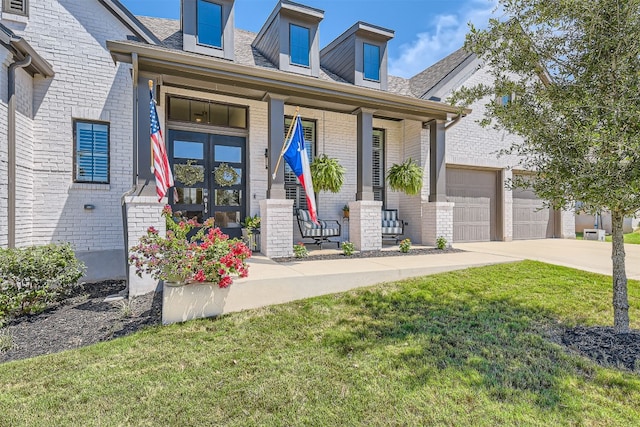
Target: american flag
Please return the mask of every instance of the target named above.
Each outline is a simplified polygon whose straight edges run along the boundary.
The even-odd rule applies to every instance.
[[[156,107],[152,91],[150,91],[150,135],[152,147],[153,159],[153,167],[156,183],[156,190],[159,202],[164,197],[170,187],[174,186],[174,179],[170,168],[160,125],[158,118]]]

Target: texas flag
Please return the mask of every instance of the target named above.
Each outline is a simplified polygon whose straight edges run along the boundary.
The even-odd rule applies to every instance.
[[[313,185],[312,181],[307,153],[305,146],[302,124],[299,114],[293,124],[293,128],[283,156],[290,167],[299,180],[305,191],[307,205],[312,221],[317,223],[317,217],[316,208]]]

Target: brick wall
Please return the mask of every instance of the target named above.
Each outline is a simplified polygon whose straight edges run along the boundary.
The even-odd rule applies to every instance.
[[[34,78],[32,86],[20,79],[20,90],[32,91],[34,101],[22,106],[25,120],[19,129],[26,139],[31,133],[33,141],[33,149],[19,151],[19,187],[31,197],[21,197],[18,203],[19,217],[17,228],[19,244],[42,244],[52,241],[70,241],[80,251],[122,249],[123,244],[120,205],[120,197],[131,184],[132,84],[128,65],[114,64],[106,47],[106,40],[125,39],[130,32],[98,2],[79,0],[52,1],[32,0],[27,24],[2,21],[19,35],[25,38],[41,56],[51,63],[56,74],[53,79]],[[74,118],[91,120],[100,119],[110,121],[110,184],[73,184],[73,131],[72,122]],[[94,204],[95,210],[83,210],[84,204]],[[31,115],[33,119],[30,130],[26,118]]]

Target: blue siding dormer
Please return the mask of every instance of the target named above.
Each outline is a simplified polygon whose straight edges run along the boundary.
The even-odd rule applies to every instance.
[[[234,60],[234,0],[183,0],[181,22],[183,33],[183,50],[231,60]]]
[[[319,77],[320,67],[319,42],[319,24],[324,16],[324,11],[286,0],[280,0],[251,45],[281,70],[315,77]]]

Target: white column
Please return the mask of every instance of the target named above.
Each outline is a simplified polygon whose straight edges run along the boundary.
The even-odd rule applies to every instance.
[[[350,215],[349,222],[349,235],[352,243],[354,243],[356,249],[362,251],[380,250],[382,247],[382,237],[381,214],[382,202],[374,201],[361,200],[348,203]]]
[[[261,253],[270,258],[289,257],[293,255],[293,200],[275,199],[262,199],[260,203],[261,229],[260,237],[261,239]]]

